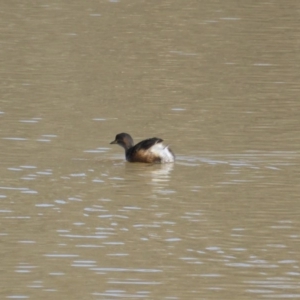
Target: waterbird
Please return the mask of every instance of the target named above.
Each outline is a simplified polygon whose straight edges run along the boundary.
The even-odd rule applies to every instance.
[[[127,133],[120,133],[116,135],[115,140],[109,144],[117,144],[125,149],[125,156],[127,161],[132,162],[155,163],[170,163],[175,161],[175,156],[171,149],[163,144],[163,140],[155,137],[143,140],[135,145],[133,140],[131,136]]]

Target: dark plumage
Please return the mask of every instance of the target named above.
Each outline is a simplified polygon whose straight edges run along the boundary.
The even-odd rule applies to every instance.
[[[140,142],[134,146],[134,143],[132,138],[129,134],[125,133],[117,134],[115,140],[109,144],[117,144],[124,148],[125,152],[126,160],[130,162],[134,162],[157,163],[161,163],[174,162],[175,157],[172,151],[168,147],[162,144],[163,140],[155,137],[144,140]]]

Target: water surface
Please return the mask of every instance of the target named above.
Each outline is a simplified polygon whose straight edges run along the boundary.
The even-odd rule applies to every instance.
[[[219,1],[199,2],[165,1],[161,2],[109,1],[74,2],[69,4],[62,2],[2,5],[2,59],[0,113],[1,128],[0,135],[1,142],[0,227],[2,267],[0,299],[296,299],[300,298],[299,236],[299,65],[298,36],[299,21],[296,2],[282,4],[272,1],[251,4]],[[153,136],[162,137],[178,156],[175,164],[157,165],[125,163],[123,149],[108,143],[121,131],[130,132],[136,141]]]

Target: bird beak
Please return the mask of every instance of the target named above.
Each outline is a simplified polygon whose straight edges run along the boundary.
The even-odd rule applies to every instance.
[[[115,140],[110,143],[111,144],[117,144],[118,143],[117,140]]]

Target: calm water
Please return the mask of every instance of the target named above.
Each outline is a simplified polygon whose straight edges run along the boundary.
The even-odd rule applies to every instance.
[[[1,5],[1,77],[0,120],[1,124],[0,243],[1,264],[0,299],[300,299],[300,206],[299,202],[300,168],[299,138],[300,102],[299,5],[298,1],[270,1],[254,4],[231,1],[147,1],[95,1],[8,3]],[[178,156],[175,164],[151,165],[125,163],[123,149],[109,143],[122,130],[131,133],[136,141],[153,136],[162,137]]]

